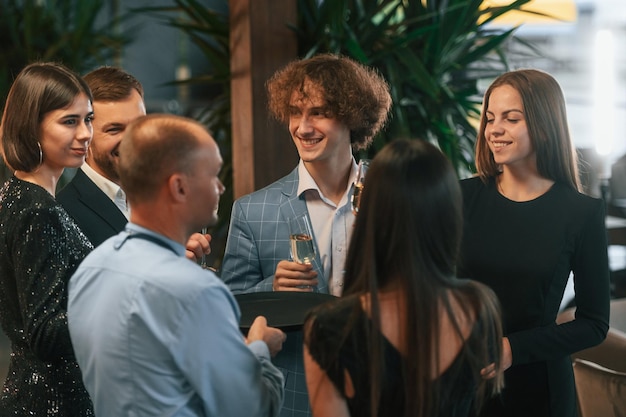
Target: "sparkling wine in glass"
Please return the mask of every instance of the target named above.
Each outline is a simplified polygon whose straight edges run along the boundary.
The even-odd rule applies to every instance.
[[[354,188],[353,193],[351,198],[352,210],[355,216],[357,214],[359,209],[361,197],[364,185],[364,181],[366,173],[369,167],[370,161],[369,159],[361,159],[359,162],[357,172],[357,176],[356,180],[354,184]]]
[[[290,244],[291,256],[294,261],[303,264],[311,264],[315,256],[315,244],[313,237],[312,229],[309,218],[305,213],[289,220]]]

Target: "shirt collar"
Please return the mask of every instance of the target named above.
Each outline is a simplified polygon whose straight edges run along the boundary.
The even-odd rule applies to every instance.
[[[315,190],[322,199],[325,199],[324,195],[323,195],[315,181],[306,168],[303,161],[300,159],[298,166],[298,182],[297,195],[299,196],[303,193],[308,190]],[[353,157],[352,160],[352,165],[349,180],[347,186],[348,191],[356,179],[357,170],[358,166]]]
[[[162,242],[174,251],[177,255],[182,256],[186,256],[186,248],[182,244],[154,231],[130,222],[126,226],[124,231],[127,236],[123,239],[126,240],[128,235],[136,234],[152,236],[151,237]]]
[[[82,169],[85,174],[113,201],[115,202],[116,198],[121,198],[125,200],[126,198],[125,192],[123,191],[119,185],[108,179],[97,172],[87,163],[83,163],[80,169]]]
[[[310,174],[304,165],[304,161],[300,160],[298,166],[298,182],[297,195],[300,196],[304,192],[308,190],[317,190],[320,195],[321,193],[315,181]]]

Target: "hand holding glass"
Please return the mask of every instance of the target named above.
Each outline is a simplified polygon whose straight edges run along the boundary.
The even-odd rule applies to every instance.
[[[309,218],[306,214],[303,214],[290,219],[289,224],[290,241],[291,257],[295,262],[303,264],[311,264],[315,256],[315,245],[313,239],[312,229]]]
[[[361,159],[358,164],[357,175],[351,200],[353,215],[357,215],[359,208],[361,196],[363,189],[365,176],[367,171],[369,167],[370,161],[369,159]]]

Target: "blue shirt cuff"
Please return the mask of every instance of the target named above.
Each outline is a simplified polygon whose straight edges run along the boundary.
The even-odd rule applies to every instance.
[[[259,340],[251,342],[247,345],[250,350],[258,357],[263,357],[267,359],[271,360],[268,346],[267,345],[264,341]]]

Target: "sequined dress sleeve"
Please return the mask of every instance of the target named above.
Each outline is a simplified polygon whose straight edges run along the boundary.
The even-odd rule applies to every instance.
[[[74,357],[67,324],[67,282],[81,261],[92,249],[92,245],[60,205],[42,187],[11,177],[0,190],[0,322],[12,345],[12,354],[8,373],[0,397],[0,416],[30,415],[45,416],[93,416],[91,402],[82,382],[81,374]]]

